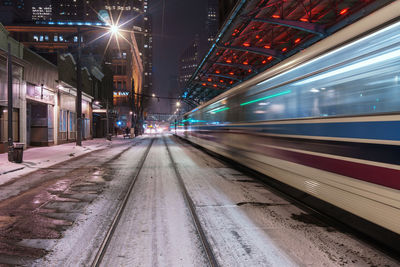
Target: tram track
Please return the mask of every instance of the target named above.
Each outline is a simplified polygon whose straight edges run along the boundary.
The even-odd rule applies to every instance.
[[[103,240],[91,265],[93,267],[101,266],[100,265],[115,231],[121,218],[131,194],[138,177],[139,176],[152,146],[154,142],[154,138],[152,138],[147,148],[139,162],[137,167],[137,171],[133,178],[123,199],[120,206],[119,206],[110,226]]]
[[[207,257],[210,266],[214,267],[218,267],[219,265],[214,254],[211,246],[207,238],[204,230],[201,224],[198,216],[196,212],[196,208],[193,201],[188,192],[181,175],[177,167],[177,165],[174,159],[167,143],[163,135],[163,141],[165,145],[175,173],[177,179],[183,195],[184,199],[186,203],[189,208],[190,214],[202,245]]]
[[[204,230],[200,222],[200,220],[197,214],[195,205],[187,190],[172,154],[164,135],[162,138],[165,146],[176,178],[185,203],[187,207],[195,229],[207,260],[209,266],[214,267],[218,267],[219,265],[214,254],[211,246],[207,238]],[[101,266],[104,257],[118,227],[119,227],[119,223],[129,200],[132,194],[133,190],[148,157],[150,151],[156,138],[152,138],[137,166],[137,170],[122,201],[102,242],[91,265],[93,267]]]

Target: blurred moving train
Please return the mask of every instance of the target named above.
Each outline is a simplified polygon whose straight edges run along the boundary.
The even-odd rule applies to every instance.
[[[177,134],[195,143],[331,204],[400,235],[400,18],[400,1],[396,1],[343,29],[260,74],[186,113],[179,123]]]

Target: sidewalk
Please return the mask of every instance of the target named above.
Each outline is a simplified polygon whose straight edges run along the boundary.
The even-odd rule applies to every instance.
[[[35,147],[24,150],[23,158],[23,162],[20,164],[8,162],[8,154],[4,153],[0,154],[0,185],[20,176],[24,175],[42,168],[45,168],[87,153],[108,147],[113,145],[127,143],[133,139],[125,139],[121,136],[115,137],[113,135],[112,141],[109,141],[104,138],[97,138],[92,140],[82,141],[82,147],[76,146],[75,143],[67,143],[65,144],[47,147]]]

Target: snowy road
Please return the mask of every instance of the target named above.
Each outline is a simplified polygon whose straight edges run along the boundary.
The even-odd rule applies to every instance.
[[[165,146],[160,137],[154,143],[136,183],[132,196],[128,203],[120,223],[112,239],[106,254],[102,262],[102,266],[206,266],[206,261],[198,238],[182,195]]]
[[[90,266],[132,180],[137,175],[137,179],[118,224],[107,247],[100,266],[208,266],[208,261],[180,187],[163,138],[168,145],[172,158],[192,200],[206,237],[220,266],[398,266],[399,262],[346,233],[341,232],[325,224],[281,197],[276,195],[256,180],[226,166],[219,161],[174,137],[157,135],[136,139],[128,144],[95,153],[52,169],[32,174],[32,181],[20,179],[12,184],[0,187],[0,192],[5,194],[0,203],[0,263],[42,266]],[[33,219],[44,218],[55,220],[30,230],[30,235],[20,234],[25,232],[22,215],[36,214]],[[15,248],[22,249],[17,255],[3,254],[6,248],[3,236],[7,234],[18,233],[19,237],[12,240]],[[154,141],[141,169],[140,162],[152,139]],[[26,212],[10,214],[11,205]]]

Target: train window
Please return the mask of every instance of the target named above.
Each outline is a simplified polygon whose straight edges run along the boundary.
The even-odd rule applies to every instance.
[[[242,95],[240,104],[243,108],[243,121],[256,121],[298,118],[363,115],[387,112],[400,112],[398,101],[400,94],[400,50],[396,44],[400,37],[400,22],[362,39],[321,56],[293,69],[259,83]],[[294,82],[280,86],[288,81]],[[271,87],[275,89],[266,90]]]

